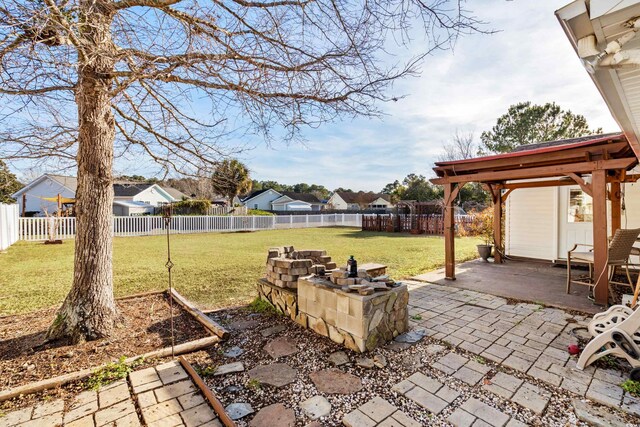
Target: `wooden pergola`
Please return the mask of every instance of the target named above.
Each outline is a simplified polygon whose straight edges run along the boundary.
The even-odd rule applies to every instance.
[[[595,295],[596,303],[606,305],[608,297],[608,275],[605,271],[608,251],[607,200],[611,201],[611,227],[612,233],[621,227],[621,183],[637,181],[637,176],[627,175],[628,171],[639,163],[624,134],[617,133],[535,144],[524,146],[521,150],[508,153],[462,160],[435,163],[434,170],[437,176],[430,182],[444,186],[445,274],[447,279],[455,280],[455,246],[454,239],[455,229],[453,203],[459,191],[466,183],[475,182],[481,183],[492,195],[494,214],[493,236],[496,247],[495,263],[503,263],[502,220],[503,204],[512,191],[523,188],[578,185],[593,199],[593,227],[594,277],[598,278]]]

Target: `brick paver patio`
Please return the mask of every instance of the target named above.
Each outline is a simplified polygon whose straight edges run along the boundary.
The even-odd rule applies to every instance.
[[[640,399],[625,393],[620,385],[626,378],[618,371],[589,367],[583,371],[577,370],[574,359],[570,359],[565,347],[576,340],[570,334],[571,329],[581,324],[585,325],[591,318],[533,304],[508,304],[504,298],[462,289],[418,282],[408,282],[411,295],[409,304],[413,328],[423,328],[429,336],[476,355],[470,358],[453,352],[446,353],[433,364],[433,368],[443,373],[445,377],[458,379],[468,386],[466,398],[437,379],[418,371],[393,386],[392,390],[401,396],[409,399],[433,415],[444,413],[448,423],[458,427],[475,426],[518,427],[526,424],[482,401],[481,396],[471,397],[478,388],[490,392],[510,404],[543,416],[552,397],[549,391],[534,383],[539,380],[552,388],[559,387],[580,397],[638,416],[640,412]],[[345,416],[342,423],[349,427],[388,426],[411,426],[419,424],[407,416],[391,403],[377,397]],[[483,360],[490,360],[509,370],[520,372],[526,380],[505,372],[498,372],[489,380],[484,379],[490,368],[484,365]],[[391,416],[398,413],[403,414],[403,418]]]
[[[40,404],[9,413],[0,419],[0,427],[36,427],[64,425],[70,427],[134,427],[145,425],[150,427],[199,426],[222,426],[211,407],[194,385],[186,372],[178,362],[171,362],[131,373],[128,378],[117,381],[96,391],[84,391],[66,403],[61,399]]]

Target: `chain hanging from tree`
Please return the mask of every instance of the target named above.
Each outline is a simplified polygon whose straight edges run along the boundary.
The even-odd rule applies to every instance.
[[[171,204],[164,205],[162,211],[163,218],[166,231],[167,247],[167,259],[165,266],[168,272],[168,288],[170,311],[170,321],[171,343],[171,348],[172,358],[175,357],[174,350],[175,341],[174,334],[174,319],[173,304],[172,281],[172,269],[175,265],[171,259],[170,232],[171,228],[173,205]]]

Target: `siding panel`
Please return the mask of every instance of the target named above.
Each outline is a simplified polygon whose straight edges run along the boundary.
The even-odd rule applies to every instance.
[[[512,192],[507,199],[505,231],[506,237],[506,251],[508,255],[550,260],[554,260],[556,251],[554,245],[556,240],[554,234],[556,230],[554,223],[557,219],[554,211],[556,207],[555,201],[556,195],[555,187],[545,188],[519,189]]]

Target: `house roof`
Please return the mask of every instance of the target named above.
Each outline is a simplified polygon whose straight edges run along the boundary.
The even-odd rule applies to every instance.
[[[313,203],[321,203],[319,199],[314,195],[310,193],[300,193],[284,191],[281,194],[288,197],[293,200],[304,201],[302,202]]]
[[[46,174],[48,177],[64,186],[69,189],[75,192],[77,188],[77,178],[72,176],[57,175],[51,174]]]
[[[175,199],[179,201],[184,199],[188,199],[190,197],[189,196],[179,190],[176,189],[172,187],[170,187],[166,185],[161,185],[161,188],[164,190],[171,196]]]
[[[153,205],[140,201],[124,200],[114,200],[113,204],[116,205],[128,207],[138,207],[153,208]]]
[[[29,183],[13,194],[12,193],[12,197],[16,198],[30,190],[30,189],[46,179],[48,179],[55,182],[63,187],[67,188],[70,191],[75,193],[77,186],[77,180],[75,177],[59,175],[51,174],[44,174]]]
[[[363,202],[370,203],[374,201],[379,198],[381,198],[388,202],[392,201],[391,200],[390,195],[386,194],[369,192],[336,192],[346,203],[356,203]]]
[[[549,147],[555,147],[574,144],[574,143],[589,142],[596,140],[611,138],[619,138],[624,135],[620,132],[613,132],[611,133],[599,134],[566,139],[551,141],[547,141],[529,144],[522,145],[516,148],[511,152],[520,152],[532,150]]]
[[[142,183],[120,183],[113,185],[115,197],[130,197],[134,196],[151,187],[156,184]]]
[[[263,193],[267,192],[267,191],[271,190],[277,193],[277,194],[281,194],[282,193],[278,192],[277,191],[270,188],[266,189],[258,190],[254,191],[247,196],[241,199],[241,202],[245,202],[250,200],[258,196]]]
[[[640,68],[632,66],[634,61],[625,59],[626,54],[638,48],[640,39],[637,35],[621,46],[619,55],[623,60],[617,64],[614,58],[615,50],[608,54],[602,48],[635,30],[629,28],[629,23],[640,15],[640,2],[636,0],[615,1],[607,0],[576,0],[556,11],[558,20],[578,58],[595,65],[589,67],[584,71],[593,81],[609,109],[613,117],[625,134],[636,156],[640,158],[640,86],[636,83],[640,77]],[[604,55],[600,57],[591,54],[590,49],[579,49],[580,40],[588,40],[587,37],[593,37],[596,51],[601,51]]]

